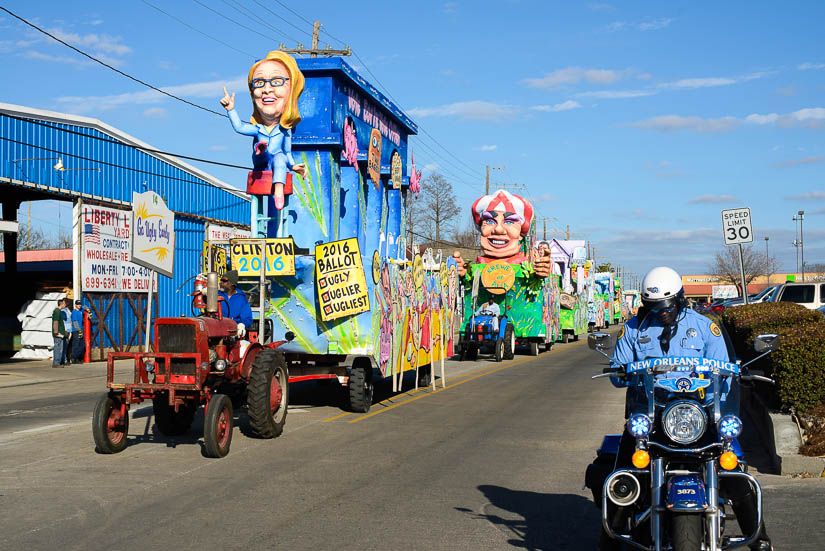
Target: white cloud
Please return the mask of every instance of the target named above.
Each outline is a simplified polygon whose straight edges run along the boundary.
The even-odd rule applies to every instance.
[[[422,172],[431,172],[439,169],[440,165],[437,163],[431,163],[426,165],[421,168]]]
[[[213,145],[209,147],[210,152],[211,151],[223,151],[228,150],[228,146],[222,145]]]
[[[706,194],[694,198],[688,201],[689,204],[711,204],[728,203],[740,201],[737,198],[731,195],[726,195]]]
[[[808,192],[791,196],[786,196],[785,199],[788,200],[806,200],[825,201],[825,191],[811,191],[813,192]]]
[[[790,168],[802,165],[820,163],[825,161],[825,157],[819,156],[809,156],[802,158],[788,161],[778,162],[775,166],[782,168]],[[825,192],[823,192],[823,197],[825,197]]]
[[[457,2],[446,2],[442,7],[442,13],[447,14],[454,14],[457,12],[457,8],[458,6]]]
[[[143,115],[148,118],[156,119],[160,119],[167,118],[168,113],[165,109],[158,107],[147,108],[143,113]]]
[[[589,9],[593,11],[600,12],[611,12],[615,11],[615,7],[609,4],[601,3],[593,3],[588,5]]]
[[[825,69],[825,63],[810,63],[806,62],[799,65],[796,67],[800,70],[814,70]]]
[[[643,31],[660,30],[669,26],[674,20],[671,18],[657,18],[659,19],[648,20],[638,23],[636,23],[621,21],[612,22],[605,27],[605,30],[609,32],[617,32],[626,29]]]
[[[433,116],[452,117],[456,117],[466,120],[486,121],[495,122],[506,120],[516,115],[520,112],[520,108],[510,105],[484,101],[477,100],[473,101],[459,102],[433,107],[427,107],[413,108],[408,111],[411,116],[424,118]]]
[[[492,151],[497,149],[497,145],[493,144],[494,145],[484,145],[477,147],[472,148],[475,150],[484,151]]]
[[[708,87],[724,86],[733,84],[737,82],[735,79],[729,78],[710,78],[696,78],[682,79],[674,82],[658,84],[661,88],[681,89],[692,89]]]
[[[118,36],[117,37],[106,34],[97,34],[93,33],[84,35],[66,32],[60,29],[50,29],[51,34],[64,41],[79,47],[87,47],[92,49],[96,52],[102,52],[121,56],[131,52],[131,48],[121,43],[122,38]]]
[[[709,118],[704,118],[695,116],[685,117],[677,115],[665,115],[631,123],[627,126],[644,128],[666,132],[685,129],[706,133],[723,132],[731,130],[742,124],[739,120],[733,117]]]
[[[546,105],[539,105],[530,107],[530,110],[536,111],[547,112],[557,112],[570,110],[579,108],[583,107],[577,102],[572,100],[568,100],[566,101],[552,106]]]
[[[104,111],[120,107],[124,105],[145,104],[156,104],[171,98],[153,90],[144,90],[144,91],[105,96],[64,96],[56,98],[58,102],[75,113],[86,113],[96,111]],[[246,77],[244,76],[228,80],[222,80],[161,87],[164,91],[177,96],[187,98],[210,98],[216,101],[221,95],[224,86],[229,90],[245,90],[247,86]]]
[[[553,201],[558,200],[558,197],[554,195],[547,193],[543,194],[537,198],[537,201]]]
[[[527,78],[522,81],[532,88],[546,89],[550,89],[565,85],[576,84],[583,81],[593,84],[611,84],[624,78],[629,74],[629,70],[586,69],[579,67],[569,67],[564,69],[560,69],[546,74],[542,77],[538,78]]]
[[[814,129],[821,129],[825,124],[825,108],[819,107],[813,108],[806,108],[782,115],[774,113],[766,114],[754,114],[748,115],[745,119],[746,122],[759,125],[774,124],[779,127],[788,128],[800,127]]]
[[[607,90],[602,90],[600,91],[596,91],[584,92],[576,94],[576,97],[590,97],[606,99],[619,99],[641,97],[656,95],[659,92],[655,90],[619,90],[615,91]]]

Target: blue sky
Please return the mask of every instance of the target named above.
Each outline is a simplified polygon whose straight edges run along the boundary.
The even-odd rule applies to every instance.
[[[825,2],[637,2],[473,1],[404,3],[308,1],[288,3],[294,14],[273,1],[238,0],[100,2],[7,2],[2,5],[80,48],[145,81],[218,111],[222,85],[237,92],[240,111],[250,110],[243,79],[252,61],[282,43],[310,42],[311,27],[301,18],[323,22],[322,43],[340,47],[343,40],[359,55],[348,62],[391,97],[428,133],[411,140],[418,166],[443,173],[467,208],[484,189],[484,165],[504,168],[491,172],[493,183],[525,186],[539,213],[556,232],[569,225],[573,236],[593,242],[599,261],[606,258],[638,274],[664,262],[685,273],[704,272],[722,243],[720,209],[750,206],[758,248],[764,252],[764,236],[786,271],[795,269],[793,213],[805,209],[805,260],[825,263],[825,40],[822,33]],[[237,164],[247,164],[248,140],[232,132],[227,120],[160,96],[41,35],[0,13],[0,101],[95,117],[161,149]],[[242,186],[246,175],[240,170],[196,165],[230,184]],[[36,205],[33,216],[53,232],[55,205]],[[199,31],[192,30],[148,5],[159,7]],[[69,217],[69,207],[62,206],[61,220]]]

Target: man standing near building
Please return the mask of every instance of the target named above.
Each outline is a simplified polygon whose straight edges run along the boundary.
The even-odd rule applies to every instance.
[[[65,337],[66,333],[62,310],[66,303],[66,299],[62,298],[57,300],[57,307],[53,310],[52,317],[52,330],[54,339],[53,362],[52,368],[63,367],[63,360],[65,344]]]
[[[75,300],[74,309],[71,314],[72,333],[71,350],[69,355],[71,363],[82,363],[82,357],[84,350],[84,345],[82,329],[83,329],[83,312],[81,300]]]
[[[67,366],[70,362],[70,352],[72,333],[71,308],[70,310],[71,300],[66,297],[62,308],[63,320],[65,331],[63,354],[61,363]]]

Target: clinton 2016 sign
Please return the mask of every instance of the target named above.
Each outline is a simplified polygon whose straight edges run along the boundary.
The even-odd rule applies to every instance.
[[[174,225],[174,214],[166,206],[162,198],[156,193],[152,191],[141,193],[133,193],[133,206],[132,215],[133,225],[132,262],[156,271],[169,277],[173,277],[175,240]]]

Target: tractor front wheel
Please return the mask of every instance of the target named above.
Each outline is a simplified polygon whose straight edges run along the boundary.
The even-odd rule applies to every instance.
[[[120,452],[126,447],[129,422],[128,409],[125,415],[121,415],[121,399],[114,395],[106,393],[99,397],[94,408],[92,424],[93,436],[98,452],[105,454],[112,454]]]
[[[495,344],[495,362],[501,362],[503,358],[504,354],[504,338],[498,338]]]
[[[359,413],[364,413],[368,412],[372,404],[373,396],[372,367],[369,358],[356,358],[351,368],[348,387],[349,403],[349,409],[354,412]]]
[[[288,374],[283,354],[275,350],[262,350],[254,359],[248,385],[247,410],[252,431],[261,438],[273,438],[278,436],[282,433],[288,409]]]
[[[505,329],[504,337],[503,342],[503,360],[512,360],[515,355],[515,339],[514,328],[512,324],[508,324]]]
[[[204,453],[207,457],[222,458],[229,453],[232,436],[233,424],[233,413],[231,399],[226,394],[213,394],[207,406],[204,421]]]

